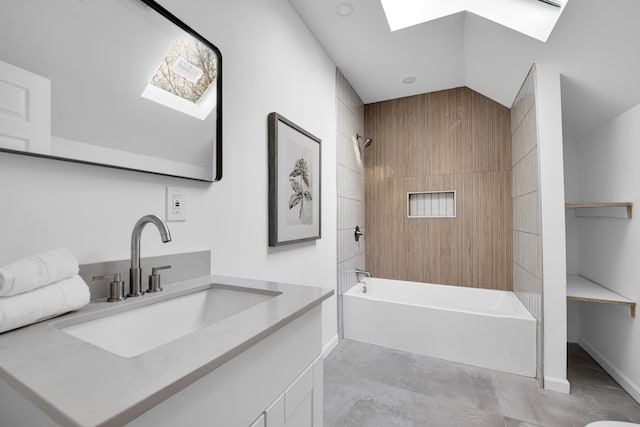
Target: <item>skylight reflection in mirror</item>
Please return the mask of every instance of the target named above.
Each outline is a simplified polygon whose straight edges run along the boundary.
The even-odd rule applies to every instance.
[[[209,115],[214,108],[216,102],[215,83],[217,76],[217,56],[211,49],[190,35],[186,35],[176,40],[172,45],[142,94],[143,97],[176,110],[203,120]]]

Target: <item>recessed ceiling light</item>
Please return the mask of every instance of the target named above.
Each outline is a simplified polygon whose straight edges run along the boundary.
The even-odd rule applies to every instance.
[[[340,16],[348,16],[352,14],[354,9],[353,5],[345,2],[346,3],[342,3],[337,6],[337,11]]]
[[[404,84],[411,84],[415,82],[416,80],[416,78],[412,76],[408,77],[407,77],[402,80]]]

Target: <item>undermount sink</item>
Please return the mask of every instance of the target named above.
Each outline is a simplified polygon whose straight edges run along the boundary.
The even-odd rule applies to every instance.
[[[125,357],[134,357],[220,321],[276,296],[278,292],[257,291],[246,288],[232,289],[212,286],[189,293],[155,302],[126,311],[78,324],[59,328],[64,332],[110,352]]]

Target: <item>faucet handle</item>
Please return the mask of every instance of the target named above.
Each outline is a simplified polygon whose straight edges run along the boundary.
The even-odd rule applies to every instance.
[[[172,268],[172,266],[170,265],[164,265],[166,266],[154,267],[153,266],[151,275],[156,275],[158,270],[164,270]]]
[[[111,274],[91,277],[93,281],[99,280],[112,279],[110,283],[110,292],[107,301],[110,302],[122,301],[126,299],[124,288],[124,282],[121,278],[121,273],[115,273]]]
[[[93,281],[100,280],[109,279],[113,279],[113,281],[121,281],[121,273],[112,273],[114,274],[110,274],[98,276],[93,276],[92,279]]]
[[[158,292],[163,290],[161,286],[161,277],[158,271],[172,268],[171,264],[166,266],[154,267],[153,266],[152,271],[149,277],[149,285],[147,291],[151,293]]]

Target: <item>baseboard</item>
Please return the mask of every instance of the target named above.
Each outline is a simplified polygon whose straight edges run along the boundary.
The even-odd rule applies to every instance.
[[[631,379],[613,364],[582,337],[579,337],[578,344],[592,357],[620,384],[622,388],[638,402],[640,403],[640,386]]]
[[[548,376],[544,376],[544,389],[562,393],[569,394],[570,392],[570,384],[567,380],[563,378],[559,378]]]
[[[326,358],[337,346],[339,342],[339,339],[337,333],[323,348],[323,358]]]

